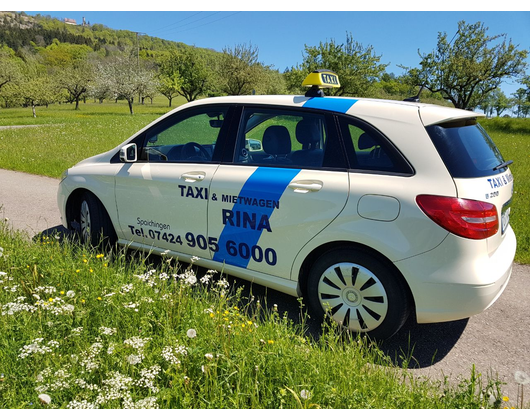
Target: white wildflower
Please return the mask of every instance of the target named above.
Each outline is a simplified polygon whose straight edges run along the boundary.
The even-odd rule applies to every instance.
[[[71,298],[75,297],[75,292],[72,290],[70,290],[66,292],[66,296],[69,298]]]
[[[103,335],[108,335],[110,336],[116,334],[117,330],[116,328],[111,328],[103,326],[102,325],[99,329],[99,333]]]
[[[188,329],[186,334],[188,338],[195,338],[197,335],[196,330],[194,329]]]
[[[187,355],[187,347],[180,345],[174,346],[176,347],[170,346],[166,346],[162,351],[162,356],[168,363],[177,365],[181,363],[179,357]]]
[[[128,283],[130,284],[123,285],[120,290],[121,295],[122,294],[125,294],[130,292],[134,290],[134,285],[132,283]]]
[[[141,363],[144,357],[142,354],[132,354],[127,357],[127,362],[131,365],[135,365]]]
[[[302,389],[300,393],[300,397],[305,400],[307,400],[311,398],[311,394],[310,391],[306,390],[307,389]]]
[[[42,354],[51,353],[54,348],[59,348],[59,343],[54,340],[49,341],[46,346],[41,343],[45,340],[42,338],[35,338],[30,345],[26,345],[21,349],[19,351],[19,358],[22,359],[32,356],[34,354]]]
[[[206,359],[209,360],[213,360],[214,357],[213,354],[209,353],[206,353],[205,356]]]

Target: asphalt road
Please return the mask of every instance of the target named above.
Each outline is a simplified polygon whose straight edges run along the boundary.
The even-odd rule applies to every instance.
[[[473,364],[483,378],[492,377],[504,382],[503,393],[515,404],[517,399],[518,387],[514,378],[515,371],[523,371],[530,375],[530,287],[530,266],[515,265],[511,279],[504,293],[495,304],[483,313],[466,320],[438,324],[420,325],[410,322],[396,335],[382,345],[383,351],[399,360],[401,355],[408,355],[409,367],[415,374],[441,380],[446,376],[450,379],[469,378]],[[13,229],[27,232],[29,237],[44,231],[62,230],[56,199],[58,180],[50,178],[19,173],[0,169],[0,217],[8,219],[8,223]],[[276,292],[254,287],[253,294],[266,294],[268,304],[277,304],[281,313],[287,312],[295,319],[299,311],[297,301]]]

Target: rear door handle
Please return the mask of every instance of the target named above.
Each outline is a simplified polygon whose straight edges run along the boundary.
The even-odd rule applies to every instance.
[[[323,185],[323,182],[316,180],[298,180],[290,183],[289,188],[293,189],[295,192],[304,194],[310,192],[316,192],[322,189]]]

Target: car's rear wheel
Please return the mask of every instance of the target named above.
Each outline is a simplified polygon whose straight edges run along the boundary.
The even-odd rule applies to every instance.
[[[116,241],[116,234],[111,221],[105,209],[99,200],[92,194],[87,192],[82,195],[79,204],[79,232],[80,238],[83,243],[91,245],[95,247],[100,246],[112,246]]]
[[[344,328],[354,332],[365,333],[375,339],[383,339],[388,338],[394,334],[402,327],[408,316],[409,312],[408,294],[402,282],[386,264],[370,254],[353,249],[343,249],[325,253],[312,266],[308,279],[307,292],[309,304],[313,314],[319,320],[323,320],[326,316]]]

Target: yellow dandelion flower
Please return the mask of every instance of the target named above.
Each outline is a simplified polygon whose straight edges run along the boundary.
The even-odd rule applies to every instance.
[[[268,340],[268,344],[272,345],[273,343],[274,345],[274,340]]]
[[[88,263],[88,261],[86,258],[84,259],[83,260],[84,263]]]
[[[84,299],[83,299],[81,299],[81,303],[83,303],[84,305],[85,301]]]
[[[102,299],[102,298],[98,296],[97,299],[97,300],[101,301]]]
[[[509,397],[505,396],[502,397],[504,398],[502,398],[504,402],[508,402],[509,401]]]
[[[60,291],[60,294],[63,295],[66,293],[64,291]]]
[[[215,315],[214,314],[214,313],[211,313],[209,314],[212,319]]]
[[[49,300],[49,302],[53,302],[53,298],[50,297]]]
[[[93,269],[91,268],[89,269],[90,273],[93,273]]]
[[[98,259],[105,257],[104,256],[104,254],[97,254],[96,257]]]
[[[78,269],[77,268],[76,273],[78,273],[82,270]]]

